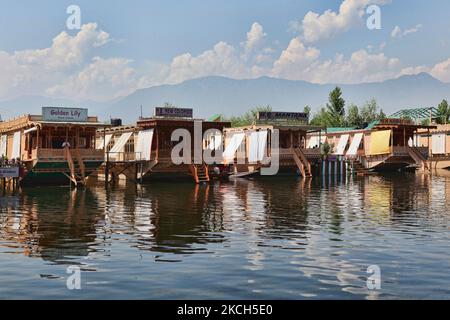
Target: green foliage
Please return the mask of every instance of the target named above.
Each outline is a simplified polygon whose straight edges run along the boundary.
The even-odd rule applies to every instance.
[[[326,143],[321,144],[320,148],[321,154],[323,159],[325,159],[333,152],[334,146],[333,144],[329,144],[328,142],[324,142]]]
[[[304,107],[303,112],[309,115],[308,116],[309,118],[311,115],[311,107],[307,105],[307,106]]]
[[[363,117],[360,114],[358,106],[354,104],[351,104],[348,108],[347,121],[346,119],[347,125],[348,126],[357,126],[359,127],[363,125],[364,121]]]
[[[378,116],[378,120],[382,120],[387,118],[386,114],[384,113],[382,109],[381,108]]]
[[[342,97],[342,92],[340,87],[337,87],[329,93],[329,102],[326,106],[327,112],[329,116],[327,125],[331,126],[335,126],[335,127],[343,125],[345,120],[345,101]]]
[[[170,102],[164,102],[163,107],[166,108],[176,108],[176,106]]]
[[[341,88],[337,87],[329,93],[329,101],[326,106],[321,108],[317,113],[315,113],[310,122],[313,125],[321,126],[326,127],[334,127],[343,126],[345,122],[345,101],[342,97],[342,93]]]
[[[327,109],[323,107],[316,113],[315,113],[313,117],[310,121],[311,124],[313,125],[327,127],[331,121],[330,119],[331,117],[327,111]]]
[[[430,119],[424,119],[421,121],[421,125],[430,125]]]
[[[239,116],[233,116],[226,120],[227,121],[231,122],[231,126],[234,127],[248,126],[254,124],[256,121],[258,112],[268,112],[272,111],[272,109],[268,104],[267,106],[257,107],[254,108],[247,112],[243,115]]]
[[[379,112],[378,110],[379,108],[376,99],[372,99],[368,101],[360,108],[353,104],[349,107],[348,111],[348,115],[346,119],[346,126],[355,126],[360,127],[366,123],[368,124],[374,121],[379,120],[385,119],[386,117],[385,113],[384,113],[381,108]]]
[[[437,115],[436,120],[437,124],[445,124],[449,123],[450,115],[450,108],[447,101],[444,99],[438,106],[437,111]]]

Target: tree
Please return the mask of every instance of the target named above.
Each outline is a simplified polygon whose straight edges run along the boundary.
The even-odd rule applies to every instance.
[[[378,115],[378,119],[376,120],[381,120],[386,119],[387,116],[386,115],[381,108],[380,111]]]
[[[176,108],[176,106],[170,102],[164,102],[163,107],[166,108]]]
[[[247,126],[251,125],[255,123],[257,119],[258,112],[268,112],[272,111],[272,109],[268,104],[267,106],[257,107],[253,108],[244,114],[240,116],[233,116],[227,120],[230,122],[232,127],[236,127]]]
[[[450,113],[450,109],[447,101],[444,99],[438,106],[437,111],[437,115],[436,120],[437,124],[445,124],[449,123]]]
[[[334,151],[334,144],[329,144],[328,142],[324,142],[321,146],[320,148],[321,154],[323,159],[326,160],[330,154]]]
[[[310,119],[311,113],[311,109],[307,104],[302,111],[308,115],[308,119]]]
[[[329,93],[329,103],[327,103],[327,111],[330,117],[329,120],[332,122],[328,125],[338,126],[342,126],[344,124],[345,110],[345,101],[342,97],[342,92],[340,87],[337,87]]]
[[[331,122],[329,113],[328,113],[326,108],[322,107],[317,113],[316,112],[310,122],[312,125],[325,127],[330,126],[330,124]]]
[[[362,122],[369,123],[379,119],[379,114],[377,114],[378,108],[377,102],[373,97],[371,100],[367,101],[366,102],[361,109],[361,116],[363,120],[364,121]]]
[[[359,112],[358,106],[354,104],[351,104],[348,109],[347,119],[346,122],[348,126],[356,126],[358,127],[362,126],[363,122],[364,122]]]

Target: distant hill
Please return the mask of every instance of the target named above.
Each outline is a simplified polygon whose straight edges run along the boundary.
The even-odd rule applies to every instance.
[[[152,115],[154,106],[162,106],[166,101],[178,106],[194,108],[194,117],[205,118],[218,113],[222,113],[228,116],[241,114],[253,107],[263,105],[270,105],[274,110],[283,111],[301,111],[305,105],[309,105],[315,111],[326,104],[329,92],[334,88],[334,84],[319,85],[303,81],[296,81],[264,77],[256,79],[238,80],[222,77],[205,77],[186,81],[176,85],[162,85],[139,90],[127,96],[108,103],[73,103],[69,101],[51,99],[39,97],[20,98],[0,104],[0,114],[3,112],[1,108],[13,107],[18,110],[40,110],[41,104],[60,105],[64,104],[89,107],[91,114],[99,114],[104,120],[110,117],[119,117],[129,123],[134,122],[140,114],[140,108],[142,104],[144,116]],[[349,85],[339,85],[342,89],[344,97],[348,104],[352,102],[360,105],[374,97],[387,115],[400,109],[418,107],[435,106],[444,98],[450,99],[450,84],[441,82],[425,72],[417,75],[405,76],[377,83],[368,83]]]

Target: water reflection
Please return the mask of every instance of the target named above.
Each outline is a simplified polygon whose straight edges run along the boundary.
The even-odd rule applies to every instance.
[[[22,254],[22,267],[26,269],[29,258],[56,265],[82,264],[87,270],[114,274],[122,279],[135,279],[135,272],[139,271],[143,278],[133,286],[134,294],[116,278],[107,283],[131,297],[151,284],[166,290],[184,288],[188,282],[197,297],[290,298],[352,298],[404,297],[405,289],[415,286],[407,280],[416,277],[430,284],[420,292],[448,297],[450,277],[441,275],[449,266],[448,255],[450,188],[450,175],[445,174],[432,176],[419,174],[377,175],[360,178],[329,178],[310,180],[283,178],[244,180],[206,185],[162,183],[140,186],[119,186],[106,190],[99,185],[83,190],[71,190],[67,188],[38,188],[3,194],[0,198],[0,272],[6,264],[2,262],[11,254]],[[382,292],[371,292],[365,287],[366,267],[372,264],[381,265],[386,279]],[[173,278],[162,283],[159,277],[168,276]],[[422,297],[412,289],[408,294]],[[439,263],[430,266],[430,258]]]

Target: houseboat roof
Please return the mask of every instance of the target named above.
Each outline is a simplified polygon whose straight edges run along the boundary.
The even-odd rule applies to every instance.
[[[299,130],[309,132],[321,131],[321,130],[325,129],[324,127],[307,125],[299,125],[285,124],[287,125],[281,124],[258,124],[254,125],[244,126],[239,127],[227,128],[227,130],[251,130],[268,128],[272,129],[285,130],[292,130],[296,131]]]
[[[405,128],[417,130],[420,129],[435,129],[438,127],[434,125],[430,125],[414,124],[413,120],[407,119],[386,118],[386,119],[374,121],[367,129],[392,129]]]
[[[137,126],[166,125],[190,125],[197,121],[201,121],[204,124],[210,124],[215,126],[220,125],[227,126],[231,126],[231,123],[227,121],[213,121],[201,119],[185,118],[171,118],[153,117],[148,118],[140,118],[137,122]]]
[[[97,127],[108,126],[110,125],[99,122],[97,117],[93,116],[88,117],[87,121],[83,122],[69,121],[44,121],[42,115],[33,115],[27,114],[13,119],[0,122],[0,133],[10,132],[22,129],[39,125],[46,125],[69,126],[88,126]]]

